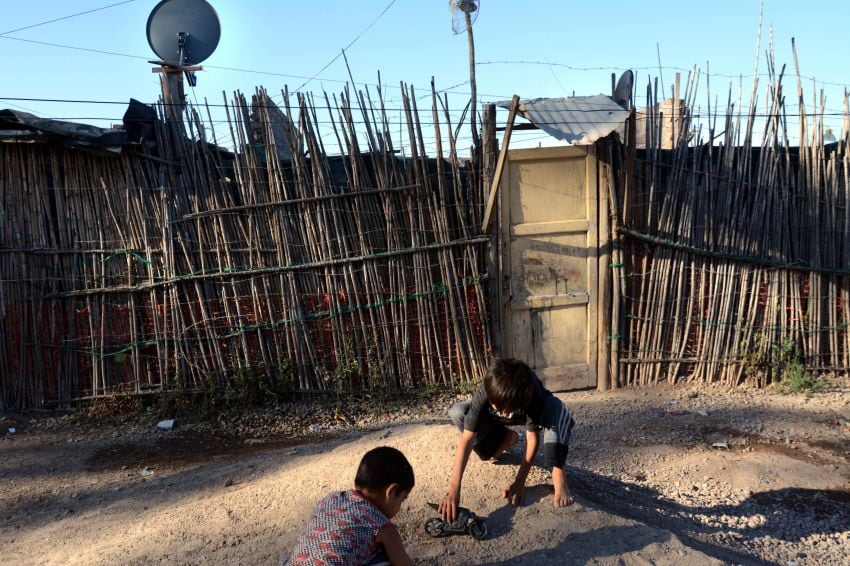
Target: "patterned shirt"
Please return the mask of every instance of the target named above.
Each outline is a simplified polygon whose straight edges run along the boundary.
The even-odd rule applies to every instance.
[[[381,512],[375,504],[355,490],[330,493],[315,508],[305,528],[300,535],[290,555],[282,563],[294,566],[348,566],[365,564],[373,559],[378,549],[376,538],[379,531],[390,523],[389,519]]]

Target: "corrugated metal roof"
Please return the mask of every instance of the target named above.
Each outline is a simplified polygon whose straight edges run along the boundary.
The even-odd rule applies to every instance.
[[[575,145],[588,145],[617,131],[623,138],[628,111],[618,104],[608,95],[558,98],[540,98],[521,102],[518,110],[519,114],[550,135]],[[510,108],[510,101],[497,102],[497,105],[506,108]]]

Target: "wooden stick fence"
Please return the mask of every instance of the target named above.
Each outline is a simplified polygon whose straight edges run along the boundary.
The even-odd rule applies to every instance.
[[[424,98],[402,83],[401,130],[390,122],[381,85],[371,90],[284,97],[278,109],[264,90],[224,97],[224,136],[233,140],[233,153],[211,144],[220,137],[208,107],[189,109],[184,121],[159,124],[154,147],[137,147],[113,159],[48,144],[0,144],[0,409],[27,409],[113,394],[225,389],[246,380],[302,391],[395,391],[480,377],[491,345],[485,280],[488,238],[480,234],[490,177],[477,148],[470,163],[462,164],[446,100],[434,88]],[[599,326],[612,345],[608,364],[611,387],[681,380],[764,385],[781,378],[784,363],[796,356],[815,374],[846,372],[850,364],[850,133],[834,144],[824,144],[824,97],[807,111],[797,70],[797,115],[789,116],[783,88],[784,73],[771,60],[762,111],[756,96],[746,110],[729,92],[726,107],[719,110],[706,84],[708,106],[700,121],[684,109],[695,109],[700,76],[696,70],[675,86],[672,117],[659,110],[657,85],[649,83],[644,117],[628,119],[626,144],[607,144],[598,151],[609,238],[599,268],[612,267],[610,323]],[[850,120],[850,100],[845,96],[845,124]],[[800,120],[793,132],[788,119]]]
[[[680,380],[763,385],[781,379],[789,359],[796,359],[812,374],[846,373],[850,365],[850,159],[848,131],[837,144],[823,144],[825,102],[822,97],[809,115],[804,103],[802,86],[797,69],[797,116],[789,116],[783,92],[783,70],[777,73],[771,56],[764,109],[758,110],[756,96],[748,110],[733,100],[719,112],[708,91],[707,113],[698,125],[687,113],[674,128],[666,122],[676,118],[648,112],[645,124],[646,149],[634,152],[634,142],[610,146],[610,172],[603,174],[615,208],[613,250],[622,249],[623,260],[616,260],[614,302],[621,310],[612,321],[619,358],[611,386],[646,384]],[[695,108],[699,72],[689,74],[683,96],[685,108]],[[678,133],[670,150],[662,150],[661,131]],[[657,86],[649,85],[646,94],[652,108],[657,100]],[[799,131],[789,131],[789,118],[799,119]],[[634,132],[634,120],[627,129]]]
[[[3,200],[0,297],[0,408],[29,409],[126,391],[137,394],[161,391],[227,389],[245,379],[262,380],[269,387],[308,391],[402,391],[428,384],[449,384],[482,376],[490,338],[484,290],[486,238],[478,236],[485,198],[476,164],[461,164],[446,104],[431,85],[430,112],[418,108],[414,89],[402,84],[405,139],[394,139],[381,88],[322,97],[327,113],[310,95],[284,96],[285,106],[279,110],[261,88],[249,99],[239,92],[224,101],[227,133],[235,142],[232,154],[209,143],[218,138],[211,118],[206,122],[191,108],[182,123],[162,122],[156,132],[156,153],[139,147],[113,159],[44,144],[0,144],[0,196]],[[435,154],[426,156],[426,129],[436,138]]]

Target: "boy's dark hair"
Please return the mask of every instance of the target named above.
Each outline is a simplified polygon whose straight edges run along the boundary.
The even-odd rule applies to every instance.
[[[413,468],[403,454],[395,448],[385,446],[372,449],[363,456],[359,465],[355,479],[355,487],[376,490],[382,490],[393,483],[398,484],[400,489],[405,492],[410,492],[415,484]]]
[[[533,387],[534,373],[527,364],[519,360],[507,358],[496,358],[491,363],[483,382],[488,401],[501,411],[509,412],[527,408],[531,403],[533,396]]]

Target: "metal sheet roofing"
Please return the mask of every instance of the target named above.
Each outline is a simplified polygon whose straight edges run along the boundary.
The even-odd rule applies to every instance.
[[[623,138],[628,111],[606,95],[557,98],[543,98],[521,101],[518,112],[522,116],[550,135],[575,145],[586,145],[591,144],[613,132],[619,133]],[[506,108],[510,108],[510,101],[497,102],[497,105]]]

